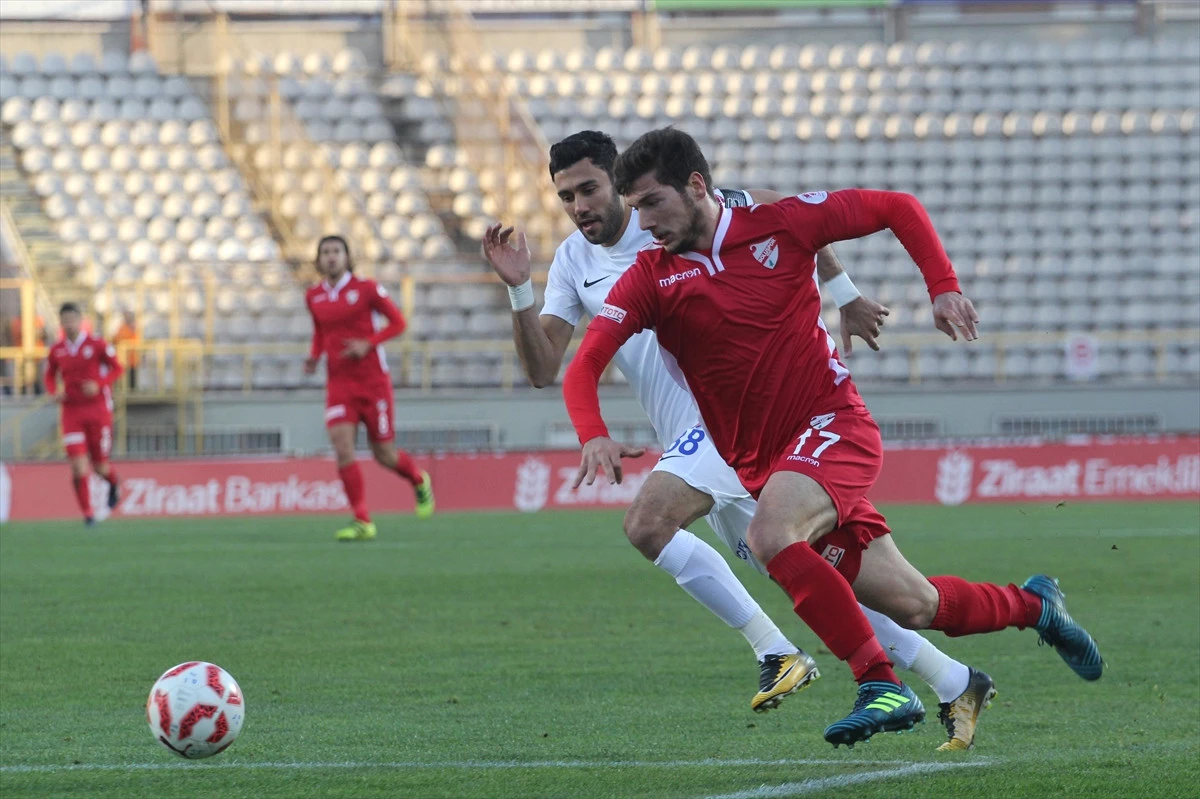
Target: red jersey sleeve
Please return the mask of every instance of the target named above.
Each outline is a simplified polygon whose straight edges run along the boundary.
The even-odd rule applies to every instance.
[[[648,265],[640,254],[638,260],[614,285],[599,313],[589,325],[584,338],[564,377],[563,390],[565,404],[581,444],[598,437],[608,437],[608,431],[601,414],[598,392],[599,379],[619,348],[635,334],[654,326],[657,305]]]
[[[51,348],[47,358],[47,363],[44,378],[45,387],[48,394],[52,396],[56,395],[58,386],[57,381],[60,369],[55,349]]]
[[[372,282],[369,291],[371,309],[382,315],[388,320],[388,324],[383,328],[377,331],[369,340],[372,346],[377,346],[383,342],[402,334],[406,328],[406,322],[401,312],[390,298],[387,291],[382,286]]]
[[[656,326],[657,299],[649,260],[655,251],[641,252],[632,266],[620,277],[607,296],[604,304],[598,314],[589,324],[589,329],[596,329],[620,338],[622,344],[637,333]]]
[[[101,340],[98,341],[99,349],[98,359],[101,364],[107,367],[107,372],[101,376],[98,382],[103,386],[110,386],[114,384],[124,372],[123,368],[117,359],[115,348],[110,344]]]
[[[306,305],[312,318],[313,328],[313,332],[310,350],[309,358],[314,361],[318,360],[322,355],[324,347],[322,330],[312,307],[311,295],[306,296]]]
[[[836,241],[862,237],[886,229],[891,230],[918,266],[925,280],[931,300],[942,293],[961,291],[953,267],[925,210],[916,198],[906,193],[857,189],[850,189],[832,193],[814,192],[783,200],[773,205],[782,216],[782,222],[801,246],[813,252]]]

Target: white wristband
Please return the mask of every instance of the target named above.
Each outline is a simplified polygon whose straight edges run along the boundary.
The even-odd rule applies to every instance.
[[[508,287],[508,291],[510,298],[511,307],[514,312],[522,311],[535,305],[536,300],[531,278],[520,285],[515,287]]]
[[[862,296],[851,280],[847,273],[843,272],[824,283],[823,287],[827,290],[838,308],[843,307]]]

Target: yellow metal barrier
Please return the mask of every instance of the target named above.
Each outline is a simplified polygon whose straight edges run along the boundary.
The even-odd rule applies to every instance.
[[[205,387],[205,365],[211,357],[233,357],[241,360],[242,392],[253,392],[254,357],[285,356],[301,358],[308,353],[308,345],[302,342],[288,343],[261,342],[242,344],[211,344],[199,340],[163,339],[120,346],[118,358],[125,359],[132,350],[139,355],[139,387],[130,390],[123,379],[116,394],[126,402],[188,402]],[[384,350],[406,368],[415,362],[420,364],[421,384],[408,386],[429,394],[434,388],[431,368],[438,356],[455,355],[497,356],[502,364],[502,377],[498,388],[507,392],[524,382],[511,339],[417,341],[403,338],[386,343]],[[923,380],[918,367],[920,353],[932,347],[943,349],[950,345],[966,351],[991,348],[996,356],[996,381],[1006,381],[1005,348],[1033,345],[1065,345],[1070,333],[993,333],[973,344],[953,344],[939,333],[887,333],[882,342],[884,349],[907,351],[910,361],[908,383],[919,384]],[[1099,332],[1091,334],[1101,343],[1148,344],[1154,347],[1156,360],[1155,379],[1162,382],[1171,376],[1166,371],[1166,351],[1171,345],[1200,342],[1200,329],[1153,331]],[[39,372],[47,351],[42,346],[31,350],[0,346],[0,364],[15,364],[16,375]],[[28,393],[31,382],[11,384],[15,393]],[[576,336],[567,353],[573,352],[582,336]],[[878,357],[865,353],[860,358]]]

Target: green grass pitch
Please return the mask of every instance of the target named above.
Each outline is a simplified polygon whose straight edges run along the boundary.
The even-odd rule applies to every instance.
[[[424,523],[405,517],[381,517],[378,541],[337,545],[331,517],[110,522],[88,531],[79,524],[6,524],[0,532],[0,797],[717,797],[851,796],[856,797],[1193,797],[1200,793],[1200,510],[1195,503],[888,509],[901,549],[923,571],[1017,583],[1038,570],[1060,576],[1072,613],[1094,633],[1110,666],[1100,683],[1083,683],[1029,630],[959,639],[929,634],[945,651],[994,675],[1001,695],[983,715],[974,752],[941,754],[935,696],[915,683],[931,715],[918,734],[881,736],[848,752],[823,743],[822,727],[850,709],[854,689],[847,670],[819,647],[777,588],[740,563],[733,569],[787,633],[818,656],[825,678],[765,717],[748,710],[758,671],[745,641],[697,605],[625,543],[618,513],[444,514]],[[142,705],[156,676],[189,658],[218,662],[240,680],[248,714],[241,739],[209,762],[183,762],[151,740]]]

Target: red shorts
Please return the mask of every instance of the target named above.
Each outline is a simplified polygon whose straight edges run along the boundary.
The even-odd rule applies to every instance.
[[[78,407],[64,406],[61,416],[63,443],[66,454],[70,457],[77,457],[86,454],[93,463],[102,463],[109,459],[112,443],[112,412],[104,405],[97,407]]]
[[[832,564],[851,585],[856,578],[861,566],[862,554],[873,540],[891,532],[884,517],[865,497],[859,501],[840,526],[813,543],[812,549]]]
[[[327,385],[327,398],[325,415],[326,427],[347,423],[357,426],[360,422],[366,426],[369,441],[391,441],[394,437],[394,421],[393,392],[390,384],[374,386],[332,384]]]
[[[763,487],[772,474],[783,471],[804,474],[818,483],[832,499],[838,515],[839,525],[847,523],[858,505],[878,478],[883,460],[882,440],[879,428],[865,408],[851,407],[813,416],[805,429],[797,432],[788,447],[771,466],[767,474],[758,478],[756,486],[744,473],[739,475],[749,492],[757,499]]]

